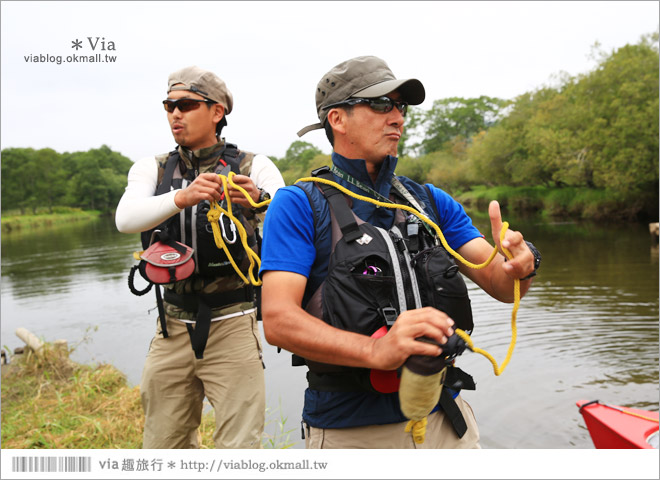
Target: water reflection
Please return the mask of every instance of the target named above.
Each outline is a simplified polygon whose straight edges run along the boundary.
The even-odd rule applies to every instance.
[[[530,292],[523,300],[517,317],[518,338],[514,354],[504,374],[496,377],[487,358],[467,351],[459,360],[459,365],[474,376],[479,389],[464,394],[476,412],[484,448],[593,448],[574,402],[581,398],[645,409],[658,409],[659,352],[658,335],[658,250],[645,225],[614,226],[571,223],[542,223],[532,219],[505,219],[521,232],[543,252],[543,264]],[[154,305],[154,296],[134,297],[126,284],[129,268],[135,263],[131,253],[139,248],[139,236],[118,234],[110,217],[29,234],[2,235],[2,343],[12,348],[20,344],[13,331],[21,325],[49,341],[63,337],[72,342],[80,340],[90,328],[99,328],[91,334],[91,342],[77,350],[74,360],[112,363],[126,373],[132,384],[139,382],[143,362],[156,322],[155,312],[147,313]],[[468,281],[476,326],[473,336],[475,345],[490,352],[500,364],[505,357],[511,338],[511,305],[498,303]],[[290,355],[266,344],[265,350],[268,405],[281,404],[293,429],[300,419],[305,369],[290,367]],[[488,218],[475,222],[490,240]]]
[[[3,294],[10,293],[17,298],[27,298],[46,295],[65,294],[89,282],[108,282],[115,281],[125,276],[132,263],[131,252],[140,246],[138,235],[126,235],[118,233],[111,219],[104,218],[89,220],[83,220],[67,226],[53,227],[34,232],[23,232],[2,235],[2,286]]]

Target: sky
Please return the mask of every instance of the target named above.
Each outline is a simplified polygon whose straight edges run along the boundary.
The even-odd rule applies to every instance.
[[[356,56],[375,55],[385,60],[398,78],[417,78],[426,86],[426,99],[421,108],[430,109],[434,100],[455,96],[470,98],[484,95],[509,99],[547,85],[556,85],[561,71],[574,76],[593,70],[597,64],[591,53],[596,42],[609,53],[659,29],[659,3],[654,1],[524,2],[305,1],[229,2],[31,2],[1,1],[1,147],[51,148],[59,152],[83,151],[105,145],[135,161],[143,157],[170,151],[175,146],[161,102],[166,97],[167,77],[173,71],[193,64],[217,73],[234,95],[234,107],[222,135],[243,149],[282,158],[301,128],[317,121],[313,93],[320,78],[336,64]],[[331,152],[323,131],[317,130],[301,138],[326,152]],[[72,57],[98,55],[106,62],[79,63]]]

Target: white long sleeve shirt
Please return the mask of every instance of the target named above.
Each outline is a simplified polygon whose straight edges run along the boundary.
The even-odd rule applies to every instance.
[[[119,231],[125,233],[138,233],[155,227],[171,216],[178,213],[182,210],[175,205],[174,198],[179,189],[156,196],[158,173],[158,167],[155,157],[145,157],[134,163],[128,174],[128,183],[124,193],[116,209],[115,222]],[[253,160],[250,177],[258,188],[265,190],[273,197],[276,191],[285,185],[282,175],[269,157],[258,153]]]

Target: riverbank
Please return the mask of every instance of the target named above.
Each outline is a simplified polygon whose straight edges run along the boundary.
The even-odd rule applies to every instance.
[[[486,211],[491,200],[498,200],[505,215],[537,215],[542,218],[561,218],[565,220],[587,220],[625,223],[632,222],[658,222],[658,191],[622,193],[617,193],[606,190],[581,187],[517,187],[505,186],[489,187],[482,185],[476,185],[463,192],[448,192],[458,200],[468,211],[477,215]],[[94,219],[107,214],[100,211],[66,207],[53,207],[52,212],[42,209],[33,214],[21,214],[16,211],[5,212],[2,216],[1,225],[2,234],[40,229],[46,227],[69,224],[81,221]]]
[[[109,364],[85,365],[74,362],[69,358],[75,348],[67,347],[66,342],[44,343],[24,329],[20,328],[35,341],[15,350],[13,356],[3,349],[1,393],[2,413],[2,448],[21,449],[141,449],[144,418],[138,386],[130,386],[124,373]],[[294,444],[290,437],[294,430],[286,426],[287,419],[282,415],[280,404],[278,410],[266,408],[266,429],[262,438],[262,448],[281,449],[291,448]],[[214,448],[213,435],[215,424],[214,411],[205,400],[205,410],[198,432],[198,441],[201,449]]]
[[[626,223],[639,221],[650,222],[658,222],[658,191],[650,192],[633,192],[626,194],[600,189],[569,187],[562,188],[537,186],[533,187],[520,187],[500,186],[496,187],[474,186],[467,191],[455,195],[455,198],[469,210],[486,211],[490,200],[498,200],[505,214],[529,215],[534,214],[544,218],[555,218],[560,217],[565,220],[588,220]]]
[[[41,209],[32,214],[21,214],[17,212],[11,212],[3,213],[1,220],[1,231],[3,234],[36,229],[57,225],[68,224],[95,219],[102,215],[102,212],[95,210],[83,210],[78,208],[60,207],[54,207],[51,213]]]
[[[19,449],[130,449],[141,448],[144,419],[138,386],[129,387],[124,374],[111,365],[82,365],[70,360],[71,348],[46,343],[36,352],[26,346],[22,354],[12,354],[10,364],[2,364],[2,448]],[[201,439],[201,448],[213,448],[212,434],[214,427],[213,412],[204,415],[200,429]]]

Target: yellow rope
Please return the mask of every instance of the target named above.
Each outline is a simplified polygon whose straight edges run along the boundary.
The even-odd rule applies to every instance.
[[[379,201],[372,198],[357,194],[340,185],[335,182],[320,178],[314,177],[305,177],[297,181],[308,181],[322,183],[330,185],[338,189],[344,193],[354,198],[377,205],[381,207],[405,210],[413,214],[433,228],[440,239],[442,244],[447,251],[458,260],[467,266],[474,269],[482,269],[489,265],[495,257],[497,253],[497,246],[495,246],[488,259],[483,264],[474,264],[465,259],[449,246],[442,232],[438,226],[424,215],[412,207],[405,205]],[[455,329],[456,333],[463,339],[471,350],[484,356],[492,363],[495,375],[498,376],[504,371],[510,360],[514,350],[517,336],[516,318],[518,309],[520,304],[520,279],[514,279],[514,303],[511,322],[512,332],[512,336],[506,357],[501,366],[499,366],[493,356],[486,351],[479,348],[475,347],[471,337],[464,331],[460,329]],[[503,222],[500,234],[500,245],[509,226],[508,222]],[[513,255],[506,248],[502,247],[502,250],[508,259],[512,259]]]
[[[655,419],[639,414],[625,410],[621,410],[621,412],[626,414],[630,415],[656,423],[660,423],[659,419]]]
[[[227,209],[223,209],[216,201],[211,202],[211,207],[207,215],[212,226],[216,246],[224,251],[236,272],[244,282],[258,286],[262,284],[262,280],[253,276],[253,268],[255,264],[260,268],[261,263],[259,256],[247,245],[247,234],[242,224],[232,213],[232,205],[228,194],[226,193]],[[458,260],[467,266],[474,269],[482,269],[489,265],[495,257],[498,250],[496,245],[487,260],[480,264],[475,264],[467,260],[450,247],[438,225],[411,206],[400,204],[384,202],[352,192],[338,183],[318,177],[303,177],[294,182],[315,182],[330,185],[352,197],[382,207],[403,210],[413,214],[433,228],[445,249]],[[250,261],[249,279],[240,271],[223,240],[219,225],[219,220],[221,212],[228,216],[238,229],[241,240]],[[490,353],[475,346],[470,336],[464,331],[460,329],[455,330],[457,335],[466,342],[467,346],[474,352],[484,356],[493,364],[494,373],[497,377],[504,371],[512,356],[517,337],[516,317],[520,302],[520,280],[514,278],[514,303],[511,320],[512,336],[506,356],[500,367]],[[259,203],[254,202],[246,190],[233,182],[234,172],[230,172],[228,176],[219,175],[223,185],[223,190],[227,192],[227,184],[241,192],[253,208],[259,208],[268,204],[272,200],[266,200]],[[508,222],[503,222],[500,234],[500,245],[509,226]],[[507,258],[512,259],[512,255],[506,248],[501,247]]]
[[[412,420],[409,421],[405,428],[405,433],[412,432],[413,439],[415,443],[419,444],[424,443],[427,424],[427,417],[422,418],[424,419],[418,421]]]
[[[253,273],[255,262],[260,269],[260,257],[247,245],[247,235],[245,229],[239,220],[232,214],[231,201],[226,192],[227,210],[223,209],[216,201],[211,202],[211,207],[207,215],[212,227],[216,245],[224,251],[236,272],[244,282],[258,286],[262,284],[261,279],[255,279]],[[394,209],[400,209],[411,213],[432,227],[438,236],[444,248],[455,258],[470,268],[481,269],[489,265],[496,256],[498,250],[496,245],[487,260],[480,264],[475,264],[464,258],[450,247],[438,225],[420,212],[407,205],[383,202],[353,192],[335,182],[316,177],[303,177],[294,182],[312,182],[323,183],[334,187],[351,197],[382,207]],[[238,267],[223,240],[219,225],[219,219],[222,212],[229,217],[238,229],[242,244],[250,260],[249,281]],[[511,359],[516,342],[517,336],[516,318],[520,302],[520,279],[514,279],[514,303],[511,320],[512,338],[505,359],[499,367],[493,356],[486,351],[475,346],[470,336],[464,331],[460,329],[455,329],[457,335],[462,339],[473,352],[483,355],[492,363],[496,377],[502,373]],[[420,420],[410,420],[405,428],[405,432],[411,432],[415,443],[420,444],[424,442],[427,424],[427,416]],[[223,185],[223,191],[227,192],[227,184],[240,191],[245,197],[253,208],[259,208],[268,204],[270,200],[259,203],[254,202],[248,192],[233,182],[234,172],[230,172],[228,176],[219,175]],[[503,222],[500,234],[500,247],[509,226],[508,222]],[[511,260],[513,256],[506,248],[501,247],[506,257]]]
[[[651,418],[643,415],[620,408],[606,404],[600,404],[599,402],[599,404],[622,413],[637,417],[642,419],[657,423],[660,423],[658,419]]]
[[[261,262],[259,256],[249,246],[247,240],[247,233],[244,226],[232,213],[232,204],[227,189],[228,182],[234,188],[238,189],[248,200],[253,207],[258,208],[268,204],[270,200],[259,203],[255,203],[244,189],[233,182],[232,177],[236,174],[230,171],[229,176],[219,175],[223,185],[223,189],[227,203],[227,209],[223,209],[216,201],[212,201],[207,217],[212,227],[215,242],[217,247],[223,250],[235,271],[246,284],[251,284],[259,287],[262,283],[261,278],[254,278],[254,267],[260,268]],[[245,250],[251,265],[248,270],[248,279],[243,273],[237,265],[223,239],[219,224],[220,215],[223,214],[231,220],[237,228],[242,245]]]

